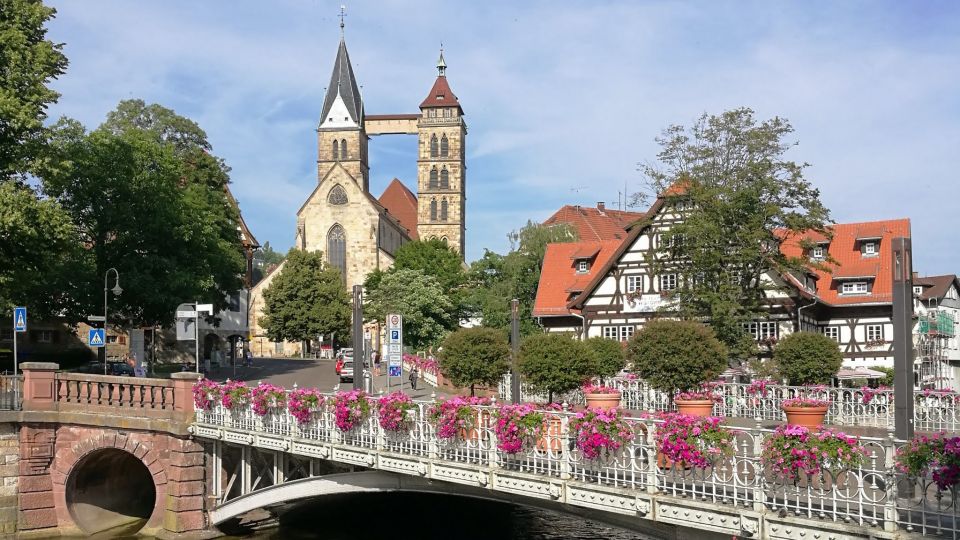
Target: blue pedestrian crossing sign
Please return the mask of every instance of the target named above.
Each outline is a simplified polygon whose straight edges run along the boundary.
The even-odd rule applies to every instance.
[[[88,335],[88,342],[90,346],[95,347],[103,347],[105,343],[105,330],[101,328],[95,328],[89,330]]]
[[[389,366],[389,371],[388,376],[391,377],[400,377],[401,375],[401,366],[397,365],[399,366]]]
[[[26,332],[27,318],[27,312],[26,307],[14,307],[14,330],[17,332]]]

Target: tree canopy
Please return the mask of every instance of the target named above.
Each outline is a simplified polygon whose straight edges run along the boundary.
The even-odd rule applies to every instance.
[[[547,393],[549,402],[553,401],[555,395],[564,393],[578,388],[583,382],[596,374],[597,365],[592,351],[583,341],[572,339],[568,334],[550,333],[541,333],[526,337],[521,344],[518,361],[518,368],[525,382],[529,383],[536,391]]]
[[[405,344],[417,348],[429,347],[438,344],[447,332],[456,327],[455,307],[436,278],[425,274],[420,270],[403,269],[383,273],[377,287],[367,292],[365,299],[365,316],[385,324],[386,314],[397,313],[403,316],[403,336]]]
[[[495,386],[509,369],[510,350],[504,333],[496,329],[478,327],[461,329],[451,332],[443,342],[439,356],[441,373],[458,387],[469,387],[473,396],[476,384]]]
[[[786,234],[814,230],[826,233],[830,213],[820,200],[819,193],[803,175],[806,164],[788,160],[786,154],[793,144],[786,139],[794,132],[790,123],[780,117],[758,121],[750,108],[740,108],[717,115],[702,115],[691,127],[671,126],[657,140],[661,147],[657,163],[644,167],[655,191],[663,196],[668,209],[680,209],[685,218],[663,234],[655,257],[651,261],[657,273],[677,273],[679,287],[670,294],[675,315],[685,318],[708,321],[736,359],[743,360],[754,354],[756,348],[744,325],[764,316],[766,291],[784,286],[779,279],[765,280],[764,273],[780,274],[803,271],[808,261],[785,256],[778,247]]]
[[[593,353],[596,363],[596,375],[600,377],[612,377],[617,375],[624,367],[626,361],[624,348],[620,342],[615,340],[599,337],[594,337],[583,341]]]
[[[438,239],[410,241],[404,244],[396,251],[392,269],[400,270],[405,269],[421,270],[424,274],[435,278],[446,291],[453,291],[461,286],[465,280],[464,266],[460,256],[454,249]]]
[[[669,393],[696,390],[703,383],[719,376],[727,368],[727,350],[717,338],[713,329],[698,322],[671,320],[653,320],[645,324],[628,342],[627,357],[633,365],[633,371],[654,388]]]
[[[829,384],[836,375],[842,364],[843,356],[834,340],[822,334],[814,332],[801,331],[790,334],[778,342],[774,350],[773,360],[775,364],[777,374],[786,379],[790,385],[818,384]]]
[[[329,336],[335,332],[343,343],[350,334],[352,312],[350,296],[344,288],[339,269],[327,265],[321,252],[310,252],[292,249],[288,254],[282,271],[264,292],[265,307],[263,316],[259,322],[266,330],[268,337],[274,341],[301,341],[315,339],[320,335]]]

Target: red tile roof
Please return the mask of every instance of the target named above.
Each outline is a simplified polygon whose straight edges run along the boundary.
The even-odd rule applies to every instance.
[[[566,205],[542,223],[546,225],[565,223],[572,225],[577,232],[580,241],[594,241],[621,240],[627,237],[626,227],[642,218],[647,214],[639,212],[633,212]]]
[[[863,223],[835,224],[829,228],[832,234],[828,249],[829,254],[837,263],[826,263],[827,269],[811,269],[818,275],[817,286],[817,295],[821,301],[833,305],[849,305],[883,303],[892,302],[892,240],[896,237],[910,237],[911,233],[909,218]],[[875,276],[871,293],[864,295],[841,295],[838,290],[844,278]],[[803,240],[816,241],[824,237],[817,233],[806,233],[786,238],[781,247],[781,251],[786,255],[792,257],[806,257],[801,244]],[[880,238],[877,256],[865,256],[861,254],[858,238]]]
[[[421,108],[440,107],[449,107],[454,106],[459,108],[460,104],[450,88],[445,76],[438,76],[428,95],[420,105]]]
[[[379,203],[386,208],[389,213],[395,217],[402,227],[406,229],[409,237],[413,240],[418,240],[417,226],[418,222],[418,204],[417,197],[398,179],[394,178],[379,198]]]
[[[937,299],[942,299],[948,291],[951,285],[956,284],[957,289],[960,289],[960,281],[956,275],[941,275],[939,276],[930,276],[920,277],[914,276],[913,281],[914,286],[923,286],[923,291],[919,298],[922,300]]]
[[[566,307],[571,294],[583,291],[593,278],[605,265],[607,261],[621,243],[620,240],[597,241],[561,243],[552,243],[547,245],[533,311],[533,317],[566,316],[573,312]],[[574,252],[585,251],[597,251],[587,273],[579,274],[575,272],[576,262],[570,257]]]

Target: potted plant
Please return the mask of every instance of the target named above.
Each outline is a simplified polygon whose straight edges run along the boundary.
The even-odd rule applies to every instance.
[[[480,438],[481,429],[489,418],[489,413],[477,411],[476,407],[490,404],[489,399],[473,397],[456,397],[441,399],[427,410],[427,419],[433,425],[437,437],[443,439],[452,439],[459,438],[465,440],[476,440]]]
[[[630,339],[627,348],[627,356],[637,374],[654,388],[675,397],[675,402],[681,413],[699,416],[711,416],[715,399],[713,391],[702,389],[703,383],[717,378],[727,367],[727,348],[717,339],[713,330],[697,322],[670,320],[655,320],[648,323]]]
[[[588,349],[593,353],[595,364],[594,375],[608,382],[609,384],[609,379],[616,376],[624,369],[626,362],[624,347],[622,343],[618,341],[601,337],[595,337],[585,340],[584,342]]]
[[[599,385],[594,385],[588,383],[581,388],[588,408],[614,409],[620,406],[622,394],[620,390],[616,388]]]
[[[583,381],[596,373],[596,363],[592,351],[581,341],[572,338],[567,334],[550,333],[528,336],[523,342],[520,348],[518,368],[525,381],[529,383],[535,391],[547,394],[549,403],[553,403],[555,395],[566,393],[579,387]]]
[[[802,426],[814,430],[819,429],[822,425],[830,405],[830,401],[804,396],[784,400],[781,405],[787,417],[787,424]]]
[[[475,395],[475,386],[479,384],[494,387],[510,368],[508,361],[511,353],[504,333],[498,329],[478,327],[462,329],[453,332],[444,340],[440,354],[440,370],[443,376],[458,387],[469,387],[471,396]]]
[[[409,396],[400,391],[396,391],[378,399],[378,420],[380,425],[385,431],[392,432],[401,432],[408,431],[415,417],[414,412],[417,406]]]
[[[263,416],[286,407],[286,391],[284,388],[267,383],[260,383],[252,392],[252,403],[254,413],[259,416]]]
[[[529,403],[501,405],[494,413],[494,430],[497,440],[497,448],[501,451],[508,454],[515,454],[525,450],[529,444],[541,438],[545,435],[547,419],[542,410]]]
[[[802,331],[791,334],[780,341],[774,350],[774,360],[781,375],[787,379],[788,384],[796,386],[803,385],[805,389],[800,397],[784,401],[782,406],[788,417],[788,423],[800,422],[804,425],[813,428],[822,423],[830,404],[829,400],[819,398],[809,397],[811,393],[822,395],[842,364],[842,355],[834,340],[822,334]]]
[[[335,419],[335,424],[338,430],[342,432],[348,432],[354,429],[369,417],[372,408],[370,400],[367,394],[359,390],[337,392],[333,398]]]
[[[211,409],[214,403],[221,399],[222,390],[220,385],[214,381],[207,379],[200,379],[193,385],[192,390],[196,409],[206,411]]]
[[[321,408],[325,402],[325,397],[316,389],[296,388],[290,392],[288,402],[288,409],[291,414],[301,425],[310,422],[321,410]]]
[[[675,463],[685,467],[692,467],[703,469],[712,466],[719,460],[734,455],[734,433],[722,424],[722,419],[717,417],[700,417],[677,413],[667,413],[660,416],[664,421],[657,429],[655,436],[658,452],[658,465],[669,468]]]
[[[570,421],[569,426],[570,432],[574,439],[575,445],[581,452],[585,458],[593,460],[610,455],[634,439],[635,435],[631,423],[624,419],[619,409],[587,409],[578,413]]]
[[[231,381],[228,379],[221,388],[222,392],[221,394],[222,404],[225,408],[232,410],[241,408],[245,406],[249,403],[251,392],[244,382],[236,381]]]
[[[913,438],[908,445],[898,449],[896,456],[896,465],[899,470],[914,479],[921,479],[928,478],[934,482],[940,490],[952,489],[960,482],[960,437],[948,437],[942,433],[932,436],[919,435]]]
[[[780,425],[764,442],[761,456],[765,469],[773,472],[775,476],[792,480],[796,480],[804,476],[813,476],[826,471],[834,474],[860,466],[865,462],[866,453],[856,438],[834,430],[828,429],[815,433],[805,427],[797,425]]]

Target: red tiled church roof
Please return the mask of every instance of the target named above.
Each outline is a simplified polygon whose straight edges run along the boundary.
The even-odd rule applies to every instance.
[[[399,179],[394,178],[379,198],[379,203],[386,208],[389,213],[395,217],[402,227],[406,229],[409,237],[413,240],[418,240],[417,226],[418,222],[418,203],[417,198]]]
[[[574,227],[577,232],[580,241],[593,241],[622,240],[628,236],[625,229],[633,223],[643,218],[647,214],[639,212],[632,212],[606,209],[601,206],[600,208],[565,205],[542,223],[546,225],[566,223]]]
[[[459,101],[452,91],[447,81],[446,77],[441,75],[436,80],[428,95],[420,105],[420,108],[441,107],[460,107]]]
[[[591,281],[594,275],[604,267],[607,261],[620,244],[621,240],[607,240],[605,241],[596,241],[561,243],[552,243],[547,245],[533,311],[533,317],[565,316],[571,314],[571,310],[566,307],[572,295],[581,292]],[[579,274],[575,271],[577,262],[571,256],[578,252],[592,252],[597,252],[592,259],[588,272]]]

